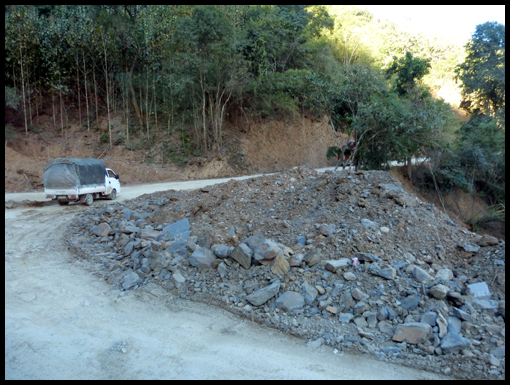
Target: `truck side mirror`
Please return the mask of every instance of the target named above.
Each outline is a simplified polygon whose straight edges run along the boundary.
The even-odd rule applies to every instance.
[[[115,177],[118,181],[119,179],[119,175],[116,175]]]

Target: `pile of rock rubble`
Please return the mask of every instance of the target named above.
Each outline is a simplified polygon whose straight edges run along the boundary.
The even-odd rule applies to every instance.
[[[183,298],[212,303],[252,320],[306,339],[311,347],[330,345],[338,351],[364,352],[384,360],[469,379],[505,379],[505,358],[504,243],[493,237],[474,234],[453,222],[447,215],[403,190],[399,182],[386,172],[378,171],[319,173],[307,167],[297,167],[281,174],[224,183],[189,192],[171,190],[143,196],[131,201],[90,208],[77,215],[71,226],[69,244],[79,255],[101,265],[100,271],[108,282],[124,290],[135,290],[153,281]]]

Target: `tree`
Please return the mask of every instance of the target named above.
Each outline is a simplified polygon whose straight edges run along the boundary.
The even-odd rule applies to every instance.
[[[409,95],[418,83],[429,71],[431,67],[430,64],[430,59],[415,58],[412,53],[408,51],[405,55],[405,57],[400,58],[394,57],[392,65],[385,71],[386,78],[389,79],[394,75],[396,75],[395,84],[395,89],[400,96]]]
[[[493,115],[499,112],[504,116],[505,98],[505,26],[496,22],[488,22],[483,24],[477,25],[476,30],[471,39],[465,46],[467,54],[465,61],[456,68],[457,79],[462,82],[462,91],[463,101],[461,106],[472,112],[479,108],[484,113]]]

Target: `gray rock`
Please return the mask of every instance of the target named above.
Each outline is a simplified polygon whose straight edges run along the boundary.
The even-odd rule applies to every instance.
[[[452,280],[453,278],[453,274],[452,270],[444,268],[439,270],[438,270],[435,275],[435,278],[446,282]]]
[[[127,234],[136,233],[140,233],[141,230],[140,227],[128,225],[122,229],[122,232]]]
[[[109,232],[110,232],[111,228],[107,223],[103,222],[96,226],[93,226],[90,230],[92,233],[99,237],[104,237],[108,236]]]
[[[489,363],[492,365],[496,366],[500,366],[501,363],[500,360],[495,357],[491,354],[489,356]]]
[[[216,256],[216,257],[221,258],[223,259],[228,257],[233,249],[233,248],[230,247],[226,245],[218,244],[219,245],[214,245],[211,247],[211,251],[213,251]]]
[[[348,281],[354,281],[356,280],[356,276],[351,272],[347,272],[343,274],[344,279],[346,279]]]
[[[280,280],[276,280],[271,284],[264,288],[260,289],[249,295],[245,297],[251,304],[255,306],[259,306],[263,304],[278,293],[281,284]]]
[[[127,256],[131,254],[134,248],[134,243],[133,241],[129,241],[124,248],[124,255]]]
[[[305,303],[307,304],[311,304],[316,298],[318,293],[317,289],[313,286],[309,284],[305,284],[302,286],[304,293]]]
[[[377,323],[376,313],[374,312],[370,312],[370,311],[365,313],[366,318],[368,325],[370,328],[374,328],[376,327],[378,322]]]
[[[313,249],[306,253],[303,259],[308,265],[308,266],[312,267],[316,265],[320,262],[322,258],[320,250],[316,249]]]
[[[472,316],[466,312],[462,310],[455,307],[453,307],[453,309],[454,315],[462,320],[464,320],[472,323],[474,320]]]
[[[138,274],[134,272],[130,272],[125,276],[124,277],[121,281],[122,289],[127,290],[131,288],[137,284],[140,280],[140,278]]]
[[[449,316],[446,318],[448,325],[447,330],[452,333],[457,334],[461,332],[461,321],[460,319],[456,317]]]
[[[124,218],[129,220],[131,217],[131,210],[129,209],[124,209],[122,214]]]
[[[322,224],[319,229],[319,231],[322,235],[330,237],[332,237],[336,229],[336,225],[334,224]]]
[[[414,294],[407,297],[400,301],[400,307],[401,307],[409,311],[417,307],[418,307],[421,298],[418,294]]]
[[[254,255],[254,259],[259,260],[272,260],[279,256],[283,256],[283,250],[274,242],[266,238],[264,241],[258,244],[254,247],[250,247],[253,251]]]
[[[397,347],[391,346],[387,346],[382,349],[383,352],[387,354],[391,353],[394,354],[401,352],[401,349]]]
[[[297,244],[301,246],[305,246],[306,244],[306,237],[304,236],[299,236],[296,241]]]
[[[437,313],[430,311],[425,313],[424,313],[420,319],[420,322],[423,323],[429,324],[432,327],[436,326]]]
[[[358,301],[362,300],[364,296],[364,294],[360,289],[356,288],[354,288],[351,293],[352,297]]]
[[[439,284],[430,288],[430,294],[435,298],[440,300],[445,298],[449,290],[450,289],[446,286],[441,284]]]
[[[371,253],[367,253],[357,252],[354,256],[359,259],[360,263],[361,261],[368,262],[377,262],[381,261],[381,258],[376,255]]]
[[[379,225],[375,222],[365,218],[363,218],[362,220],[361,218],[361,223],[364,227],[376,229],[379,229]]]
[[[414,207],[418,205],[418,200],[417,202],[416,197],[406,194],[399,194],[393,197],[396,203],[402,206],[405,206]]]
[[[429,282],[433,280],[433,277],[425,271],[419,267],[418,266],[414,266],[413,273],[414,278],[420,282],[425,283]]]
[[[300,293],[292,291],[287,291],[278,297],[276,301],[276,306],[279,308],[289,312],[303,308],[305,304],[304,297]]]
[[[342,259],[334,260],[329,260],[325,261],[325,265],[326,269],[332,272],[336,272],[337,269],[341,269],[341,268],[350,266],[352,265],[352,261],[348,258],[340,258]]]
[[[449,331],[445,336],[441,342],[440,346],[442,350],[445,354],[456,352],[464,349],[470,347],[470,341],[467,339],[458,335],[458,334]]]
[[[447,334],[448,323],[441,313],[438,312],[437,315],[436,322],[438,326],[439,330],[439,337],[442,338]]]
[[[367,306],[365,302],[361,301],[354,306],[354,310],[353,311],[354,315],[358,315],[363,313],[367,308]]]
[[[227,268],[224,262],[221,262],[218,266],[217,270],[221,278],[223,278],[227,277],[228,273]]]
[[[254,250],[262,243],[266,240],[261,231],[257,231],[251,236],[245,239],[243,242],[245,244],[251,249]]]
[[[140,238],[145,239],[152,239],[156,240],[162,233],[161,231],[150,229],[142,229],[140,233]]]
[[[501,358],[505,357],[505,346],[499,346],[501,347],[496,347],[491,349],[490,352],[493,356],[497,358]]]
[[[416,344],[423,343],[428,340],[432,333],[432,329],[430,325],[425,323],[411,322],[413,323],[398,324],[392,339],[399,342],[406,342],[412,344]]]
[[[473,252],[475,253],[479,251],[480,247],[481,246],[475,245],[477,246],[473,245],[465,244],[461,246],[464,251],[469,252]]]
[[[198,268],[203,269],[210,269],[214,263],[215,257],[211,250],[197,246],[195,250],[191,255],[189,260],[191,265]]]
[[[483,247],[488,246],[498,245],[499,243],[498,239],[496,237],[485,234],[479,239],[477,243],[478,245]]]
[[[186,239],[190,236],[189,223],[188,217],[166,226],[163,230],[162,233],[164,235],[168,233],[172,235],[170,235],[170,240],[172,239],[176,239],[179,237],[185,240]]]
[[[376,315],[378,320],[381,321],[388,319],[389,315],[388,313],[388,309],[385,307],[383,307],[377,311],[377,315]]]
[[[186,280],[184,276],[179,272],[174,272],[172,275],[172,280],[175,286],[178,288],[182,287],[185,284]]]
[[[505,266],[505,261],[504,261],[500,259],[493,259],[493,263],[496,265]]]
[[[240,265],[246,269],[249,269],[251,265],[252,257],[252,251],[246,244],[242,243],[241,244],[234,248],[235,249],[231,252],[230,257],[237,261]]]
[[[380,321],[377,325],[377,326],[381,332],[386,334],[389,335],[394,335],[394,331],[395,329],[393,325],[387,321]]]
[[[379,187],[386,190],[391,191],[400,192],[404,192],[404,189],[403,191],[402,187],[391,184],[379,184],[378,187]]]
[[[479,282],[472,284],[468,285],[468,287],[471,293],[474,297],[474,298],[481,299],[490,299],[491,295],[488,285],[484,282]]]
[[[388,264],[384,264],[379,267],[379,266],[374,264],[369,267],[369,272],[374,275],[376,275],[389,280],[394,280],[396,277],[396,270]]]
[[[350,313],[341,313],[339,316],[339,322],[342,323],[349,323],[354,317],[354,315]]]
[[[363,328],[368,327],[368,324],[365,318],[363,317],[356,317],[353,322],[355,323],[358,328]]]

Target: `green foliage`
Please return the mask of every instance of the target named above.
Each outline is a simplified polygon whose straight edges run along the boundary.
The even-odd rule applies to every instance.
[[[385,71],[386,78],[389,79],[394,75],[396,75],[394,82],[395,82],[395,88],[398,94],[402,96],[410,94],[417,84],[430,70],[430,59],[415,58],[412,53],[408,51],[405,55],[405,57],[400,58],[394,57],[392,65]]]
[[[451,154],[445,154],[439,168],[438,173],[441,177],[441,184],[448,187],[457,186],[471,191],[475,190],[483,195],[492,204],[503,202],[505,195],[505,131],[499,127],[496,119],[482,114],[476,114],[457,131],[457,142]]]
[[[457,77],[462,83],[463,106],[470,111],[473,112],[478,109],[483,113],[494,115],[500,113],[504,120],[505,98],[505,26],[494,22],[487,22],[476,27],[476,31],[465,47],[467,54],[465,61],[456,68]]]

